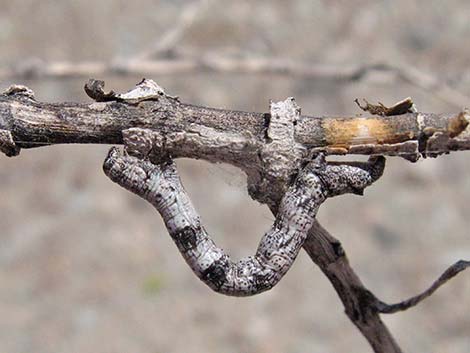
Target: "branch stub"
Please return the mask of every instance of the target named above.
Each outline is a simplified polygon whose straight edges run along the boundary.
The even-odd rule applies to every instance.
[[[11,85],[10,87],[6,89],[3,93],[3,95],[10,96],[18,96],[28,98],[34,100],[35,100],[35,95],[33,91],[33,90],[26,86],[22,85]]]
[[[7,130],[0,130],[0,152],[4,153],[6,156],[11,157],[19,155],[20,151],[20,149],[15,143],[12,136],[11,132]]]

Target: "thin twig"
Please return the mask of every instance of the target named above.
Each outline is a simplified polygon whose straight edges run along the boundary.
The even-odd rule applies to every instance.
[[[380,313],[389,314],[395,313],[399,311],[404,311],[410,308],[415,306],[425,299],[432,295],[435,291],[451,279],[461,272],[470,267],[470,261],[460,260],[448,268],[429,288],[420,294],[412,297],[406,300],[393,304],[388,304],[378,300],[376,304],[376,308]]]
[[[171,58],[145,59],[146,55],[141,55],[139,59],[118,60],[110,62],[98,61],[82,61],[78,62],[62,61],[55,61],[47,62],[37,59],[27,60],[20,64],[9,68],[0,68],[0,79],[39,78],[57,78],[123,75],[155,76],[164,75],[186,74],[194,72],[206,72],[252,74],[264,74],[287,75],[304,79],[329,80],[345,83],[359,81],[375,73],[389,74],[391,80],[396,78],[431,93],[440,99],[459,108],[463,108],[470,104],[470,98],[430,74],[409,65],[396,65],[388,63],[380,63],[360,65],[356,64],[348,64],[336,65],[301,62],[281,58],[243,57],[224,55],[214,53],[209,53],[201,55],[177,55]]]
[[[90,104],[64,103],[42,103],[35,100],[33,91],[24,86],[13,85],[0,96],[0,151],[10,156],[18,155],[21,149],[61,143],[91,143],[122,144],[132,129],[139,128],[152,131],[165,138],[161,145],[165,152],[175,158],[185,157],[203,159],[213,162],[226,162],[243,169],[248,177],[248,191],[255,200],[268,204],[274,215],[293,177],[304,164],[317,152],[379,154],[434,157],[451,151],[470,150],[469,113],[465,111],[455,114],[407,113],[410,103],[394,105],[393,109],[383,109],[379,112],[400,113],[392,116],[380,115],[368,117],[312,117],[300,115],[300,109],[291,98],[279,103],[272,103],[269,113],[242,112],[197,106],[180,102],[178,98],[169,95],[159,86],[150,80],[143,80],[136,88],[125,94],[104,91],[104,82],[91,80],[86,85],[87,94],[97,101]],[[452,267],[424,293],[398,304],[388,305],[378,300],[361,282],[350,266],[342,245],[315,221],[304,244],[304,248],[329,279],[342,300],[347,315],[363,334],[377,353],[399,353],[401,350],[378,314],[407,309],[432,294],[436,289],[469,265],[469,261],[461,261]],[[284,120],[278,118],[282,115],[289,118]],[[153,151],[147,151],[150,157]]]
[[[188,3],[184,8],[180,10],[180,15],[170,28],[149,47],[133,56],[132,60],[139,61],[145,61],[153,57],[168,57],[171,52],[175,49],[178,44],[187,32],[193,25],[209,7],[212,1],[213,0],[195,0]]]

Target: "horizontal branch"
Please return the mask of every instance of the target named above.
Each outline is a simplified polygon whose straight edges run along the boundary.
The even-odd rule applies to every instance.
[[[32,58],[10,67],[0,68],[0,79],[62,78],[79,77],[99,77],[115,75],[126,75],[149,76],[184,74],[195,72],[235,73],[240,74],[264,74],[287,75],[304,79],[319,80],[330,80],[340,82],[355,82],[375,73],[388,76],[392,80],[397,79],[429,92],[446,102],[458,107],[463,107],[468,104],[470,98],[432,75],[409,65],[401,65],[385,62],[362,64],[331,64],[302,62],[281,58],[247,57],[233,56],[215,53],[200,54],[183,52],[172,47],[171,43],[142,53],[134,58],[122,60],[104,61],[48,61]],[[163,51],[171,51],[171,55],[153,59],[149,55]]]
[[[33,58],[13,66],[0,69],[0,79],[27,78],[57,78],[120,75],[166,75],[183,74],[191,72],[244,73],[249,74],[285,74],[295,76],[301,76],[306,78],[325,79],[340,81],[352,81],[359,80],[369,72],[380,71],[392,72],[397,70],[387,64],[359,65],[340,65],[304,63],[278,58],[243,58],[214,54],[208,54],[195,57],[191,56],[179,56],[171,58],[160,58],[154,59],[144,58],[124,60],[115,60],[110,62],[102,61],[45,61]]]
[[[0,129],[11,133],[12,141],[19,149],[62,143],[85,143],[122,144],[122,130],[138,127],[157,130],[167,136],[169,151],[176,157],[202,158],[214,162],[234,162],[234,158],[252,163],[252,154],[268,142],[266,136],[271,117],[269,113],[245,112],[204,107],[182,103],[177,98],[164,94],[135,102],[131,100],[110,98],[106,101],[87,104],[71,103],[42,103],[35,100],[32,91],[22,86],[11,86],[0,98]],[[403,157],[415,161],[421,156],[434,156],[456,150],[466,150],[470,148],[470,133],[466,129],[468,122],[467,111],[455,114],[409,113],[392,116],[330,116],[320,117],[300,115],[292,126],[295,144],[304,151],[303,156],[322,151],[328,154],[378,154]],[[234,146],[218,146],[215,154],[213,142],[204,140],[204,135],[210,132],[222,132],[238,143],[238,149],[234,157]],[[94,97],[92,84],[86,92],[98,100],[100,87]],[[4,138],[3,146],[7,145]]]
[[[0,96],[0,151],[10,156],[18,155],[20,149],[64,143],[134,144],[145,138],[139,131],[153,132],[162,137],[161,149],[175,158],[182,157],[204,159],[213,162],[225,162],[242,168],[248,175],[248,191],[255,200],[267,204],[276,216],[280,202],[288,187],[302,165],[318,152],[330,154],[369,154],[399,156],[415,162],[420,157],[434,157],[452,151],[470,149],[469,115],[467,111],[451,114],[411,112],[411,100],[407,99],[392,106],[366,104],[362,109],[377,114],[370,116],[333,116],[319,117],[302,115],[293,97],[277,103],[271,103],[269,112],[263,113],[236,111],[197,106],[180,102],[178,98],[169,95],[152,80],[144,80],[128,93],[105,92],[103,81],[90,80],[85,87],[86,92],[95,101],[88,104],[68,103],[44,103],[36,101],[31,90],[23,86],[12,86]],[[402,303],[387,306],[366,289],[349,264],[341,244],[315,221],[304,244],[304,248],[333,284],[345,307],[346,314],[360,330],[376,352],[402,352],[380,318],[379,313],[403,310],[416,304],[465,267],[469,262],[462,262],[451,269],[428,290],[422,294]],[[149,158],[154,151],[147,151]]]

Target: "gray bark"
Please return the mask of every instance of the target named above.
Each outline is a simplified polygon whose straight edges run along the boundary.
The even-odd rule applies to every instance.
[[[133,90],[125,94],[103,91],[103,82],[91,80],[86,86],[86,92],[96,101],[89,104],[65,103],[43,103],[35,101],[33,92],[24,86],[13,86],[0,96],[0,150],[9,156],[18,155],[21,149],[64,143],[126,144],[130,148],[136,147],[146,137],[138,131],[152,131],[165,138],[157,153],[153,148],[137,151],[138,158],[156,159],[156,154],[170,156],[174,158],[185,157],[232,164],[244,170],[248,177],[248,191],[255,200],[268,204],[274,215],[279,216],[283,198],[292,181],[315,154],[364,154],[398,156],[414,161],[421,157],[433,157],[456,150],[470,149],[469,117],[466,111],[455,114],[413,113],[404,112],[393,116],[381,115],[345,117],[313,117],[301,115],[293,99],[271,104],[270,113],[243,112],[196,106],[180,102],[178,98],[167,95],[162,88],[151,81],[143,81]],[[399,347],[378,314],[405,309],[415,305],[447,280],[468,266],[468,262],[460,262],[449,270],[444,280],[439,280],[423,295],[408,301],[390,306],[378,300],[363,284],[350,266],[341,244],[324,229],[312,218],[312,224],[304,243],[303,247],[332,283],[343,303],[347,315],[363,334],[376,352],[401,352]]]

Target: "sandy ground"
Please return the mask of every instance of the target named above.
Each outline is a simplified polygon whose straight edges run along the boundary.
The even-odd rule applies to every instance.
[[[75,145],[24,150],[19,158],[0,157],[0,352],[245,352],[249,353],[346,352],[370,352],[367,343],[347,319],[333,288],[303,252],[281,283],[268,293],[250,298],[229,298],[211,292],[190,272],[151,206],[107,180],[100,168],[108,147]],[[198,49],[243,50],[262,55],[280,55],[313,62],[358,63],[385,59],[410,63],[448,79],[465,94],[470,93],[468,81],[470,6],[466,1],[400,1],[393,2],[293,1],[220,2],[193,27],[181,44]],[[368,287],[385,301],[397,301],[425,289],[451,262],[470,258],[470,167],[467,153],[458,153],[433,160],[423,160],[415,164],[391,157],[382,180],[367,190],[364,198],[347,195],[330,200],[320,209],[319,219],[343,244],[353,265]],[[28,55],[46,59],[103,59],[129,55],[158,37],[174,21],[183,2],[77,1],[71,4],[48,1],[0,1],[0,64],[9,65]],[[235,109],[267,111],[269,99],[277,100],[294,95],[305,114],[355,114],[354,98],[361,97],[391,103],[411,95],[422,111],[448,112],[460,109],[409,84],[371,79],[345,84],[278,76],[196,74],[154,77],[170,94],[178,94],[183,101]],[[182,159],[177,162],[184,182],[209,231],[221,246],[237,258],[253,253],[259,238],[274,219],[267,208],[252,201],[246,193],[244,176],[235,168]],[[470,275],[465,272],[416,309],[384,318],[406,352],[449,352],[466,353],[470,351]],[[32,87],[41,101],[88,101],[81,89],[84,79],[15,81]],[[132,87],[141,77],[108,77],[106,86],[121,91]],[[1,89],[14,82],[0,81]]]

